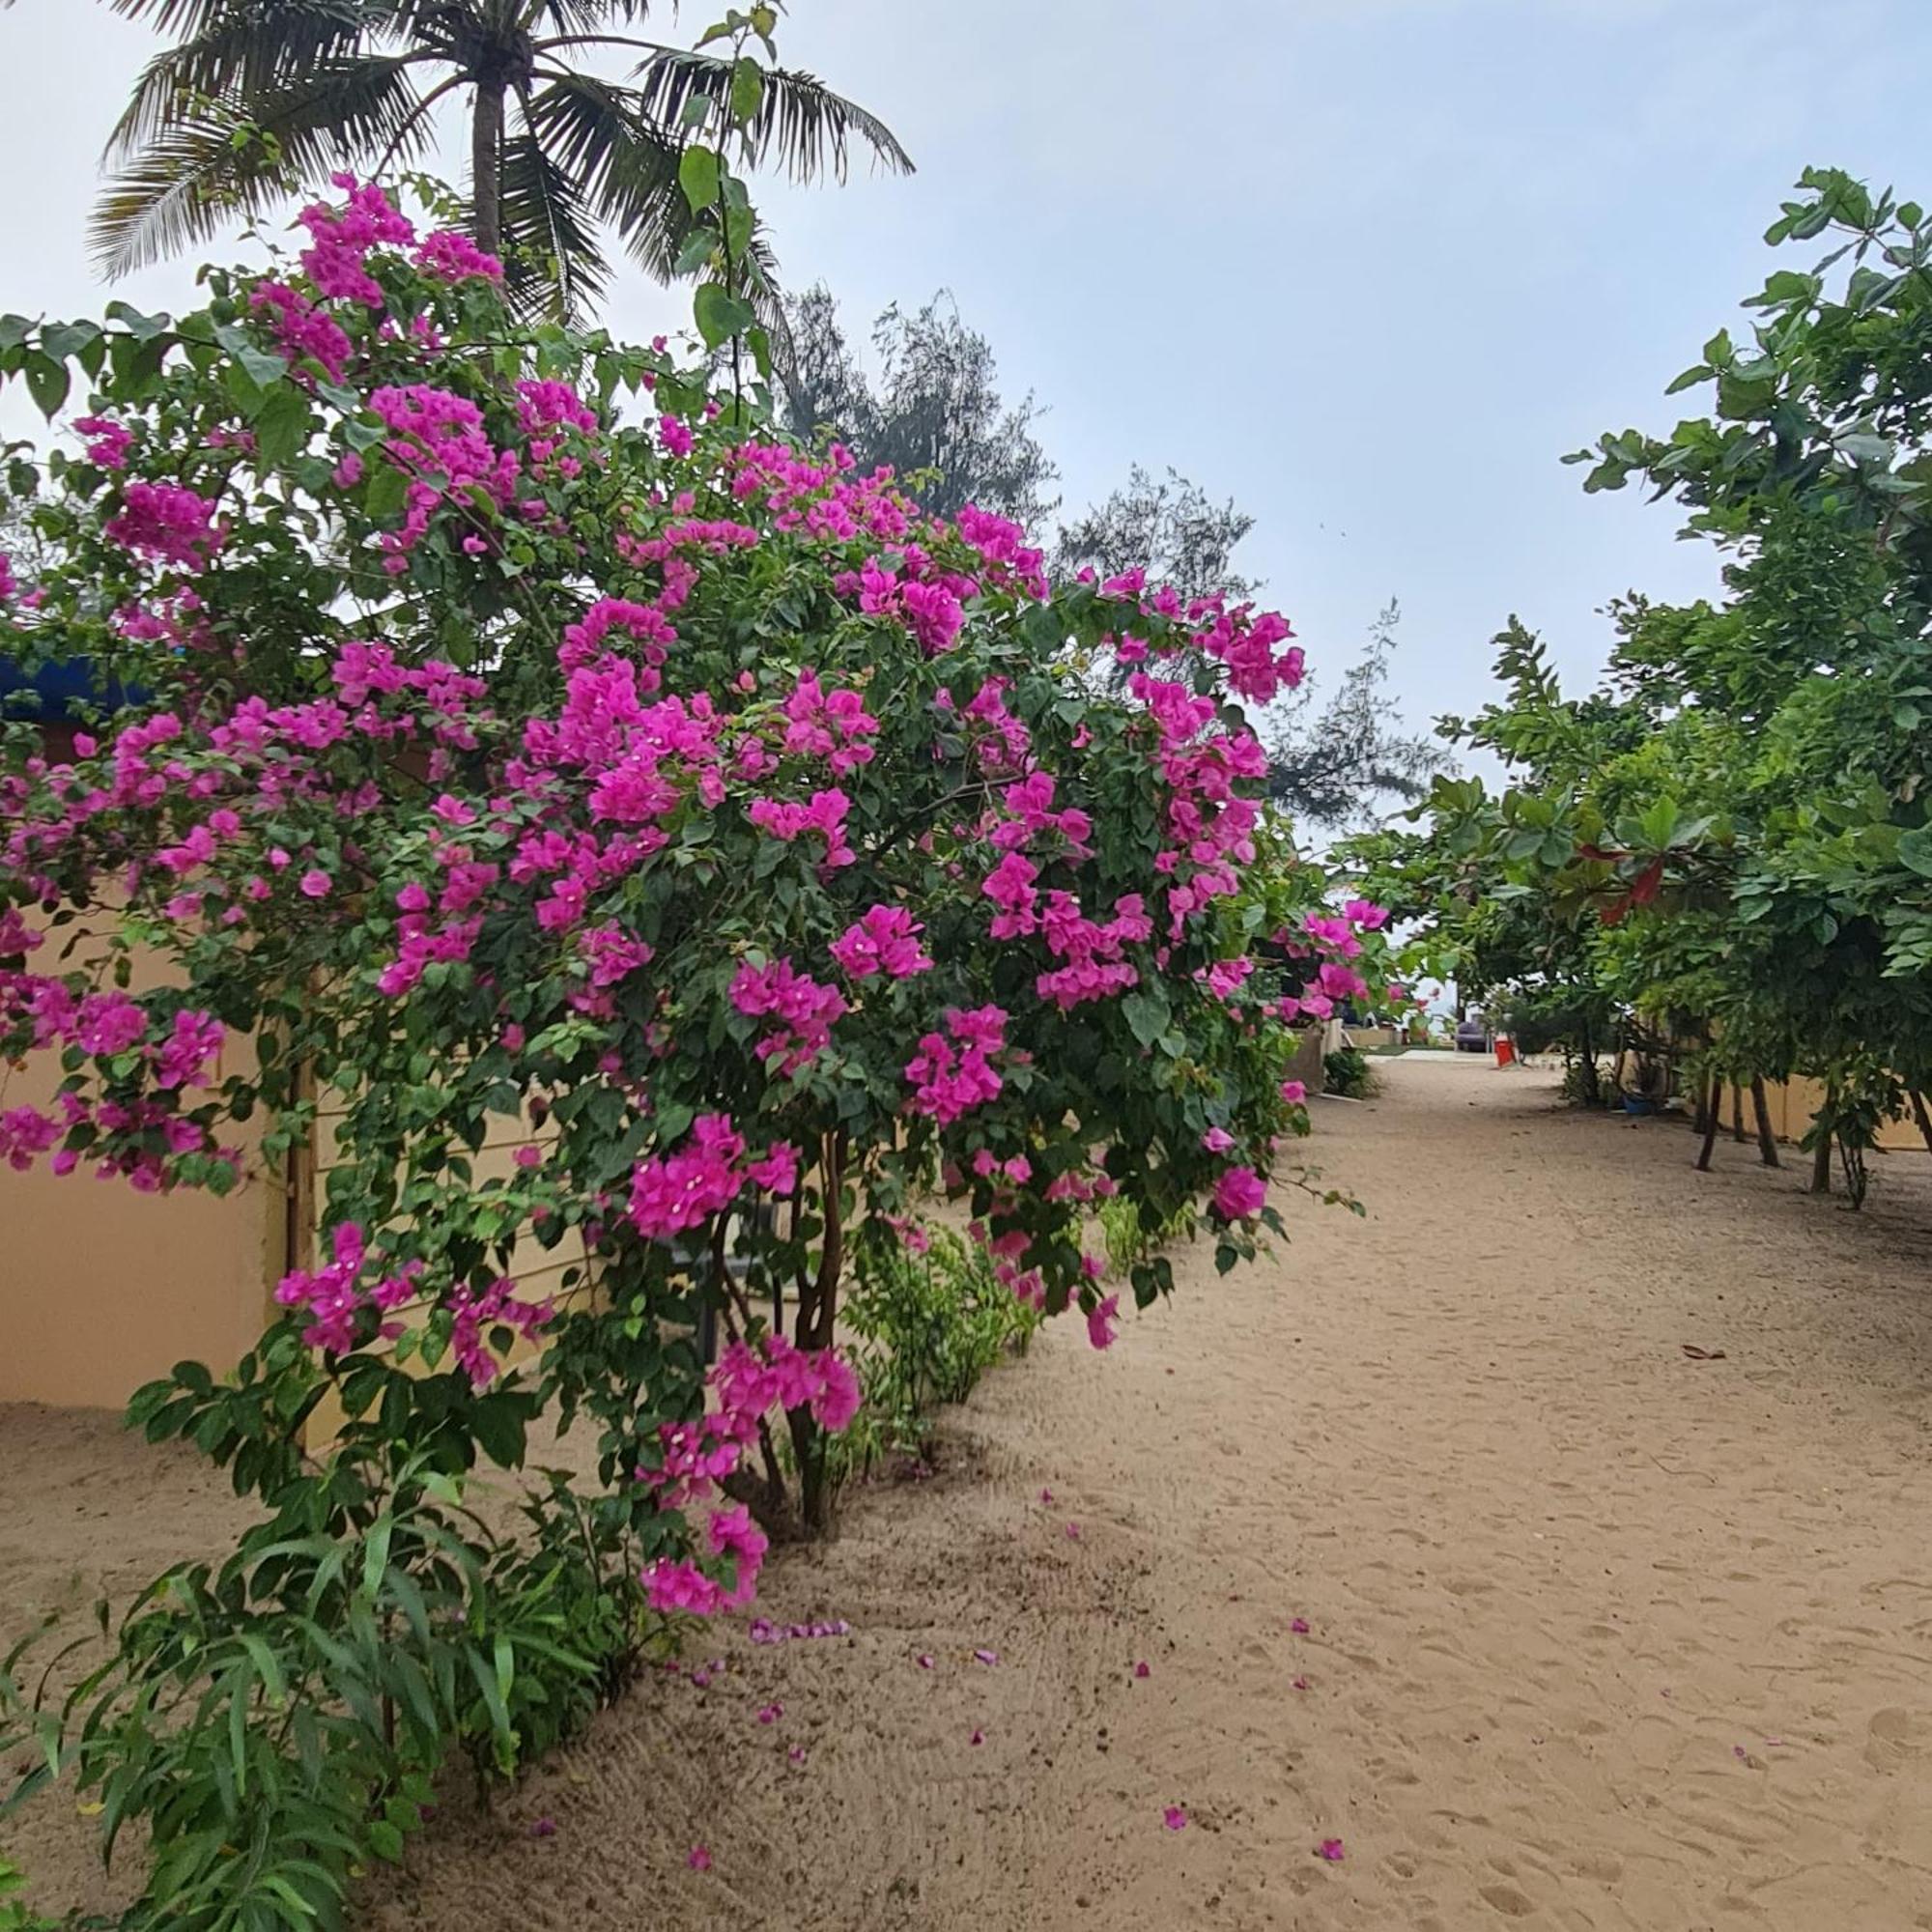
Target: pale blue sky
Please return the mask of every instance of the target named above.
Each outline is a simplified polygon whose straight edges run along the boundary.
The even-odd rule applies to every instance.
[[[1140,0],[793,0],[780,50],[884,115],[920,163],[911,179],[865,176],[840,189],[761,191],[787,276],[831,283],[859,330],[876,308],[948,288],[996,348],[1005,384],[1051,405],[1044,430],[1071,506],[1102,494],[1134,463],[1177,467],[1257,516],[1244,560],[1295,623],[1317,670],[1344,660],[1389,595],[1405,606],[1398,678],[1411,722],[1482,700],[1492,635],[1513,610],[1549,636],[1565,668],[1591,671],[1605,648],[1601,604],[1626,587],[1692,595],[1715,581],[1708,552],[1673,542],[1674,516],[1633,496],[1588,498],[1557,458],[1609,426],[1667,426],[1683,409],[1661,391],[1772,265],[1758,239],[1801,167],[1818,160],[1932,199],[1932,0],[1197,0],[1191,7]],[[80,233],[100,138],[150,39],[92,0],[20,0],[0,17],[1,308],[84,314],[109,298],[89,272]],[[639,334],[677,321],[682,305],[626,270],[611,310],[613,327]],[[121,291],[143,306],[178,306],[191,278],[176,264]],[[682,32],[710,17],[703,0],[685,0]]]

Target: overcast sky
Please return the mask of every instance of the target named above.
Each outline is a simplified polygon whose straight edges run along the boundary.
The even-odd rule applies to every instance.
[[[1932,199],[1931,0],[792,0],[780,52],[882,114],[920,164],[913,178],[860,177],[843,189],[760,191],[788,279],[829,281],[857,328],[889,300],[920,301],[943,286],[995,347],[1004,384],[1051,406],[1043,428],[1071,507],[1105,494],[1134,463],[1175,467],[1257,517],[1242,561],[1294,622],[1316,669],[1341,663],[1390,596],[1404,607],[1397,678],[1412,723],[1483,700],[1492,634],[1517,611],[1582,676],[1603,661],[1605,599],[1633,585],[1668,598],[1713,584],[1709,553],[1674,542],[1675,517],[1632,496],[1587,498],[1558,457],[1612,426],[1667,427],[1683,408],[1662,391],[1773,265],[1759,238],[1803,165],[1816,160]],[[0,16],[0,309],[83,315],[110,298],[89,270],[81,231],[101,138],[152,40],[94,0],[19,0]],[[627,269],[611,306],[619,332],[649,333],[686,311]],[[119,291],[151,309],[189,300],[191,272],[173,264]],[[712,10],[685,0],[680,31],[696,33]],[[16,435],[33,419],[0,399],[0,425]]]

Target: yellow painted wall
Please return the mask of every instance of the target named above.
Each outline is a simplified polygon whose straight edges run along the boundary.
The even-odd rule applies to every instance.
[[[1766,1083],[1766,1094],[1774,1130],[1780,1140],[1796,1143],[1804,1137],[1824,1098],[1823,1083],[1800,1076],[1788,1082]],[[1896,1151],[1925,1151],[1925,1142],[1909,1114],[1905,1119],[1883,1124],[1876,1139],[1879,1148]],[[1747,1128],[1754,1126],[1748,1093],[1745,1095]],[[1725,1101],[1725,1122],[1730,1120],[1728,1092]]]
[[[136,1388],[188,1356],[225,1370],[259,1338],[286,1248],[284,1189],[254,1173],[259,1143],[253,1123],[232,1123],[229,1139],[243,1147],[251,1178],[225,1198],[188,1189],[158,1195],[140,1194],[124,1179],[96,1179],[84,1163],[72,1176],[56,1177],[43,1160],[24,1173],[0,1165],[0,1400],[119,1408]],[[0,1106],[48,1104],[61,1080],[56,1055],[37,1053],[16,1066],[0,1061]],[[159,961],[135,957],[134,990],[161,983]],[[251,1048],[233,1041],[224,1052],[223,1072],[250,1063]],[[43,967],[71,927],[33,957]]]

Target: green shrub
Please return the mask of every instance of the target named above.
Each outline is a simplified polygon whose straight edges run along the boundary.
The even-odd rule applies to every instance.
[[[1368,1057],[1353,1046],[1346,1046],[1326,1055],[1323,1062],[1324,1092],[1346,1097],[1363,1099],[1373,1095],[1378,1089]]]
[[[1192,1203],[1185,1204],[1163,1221],[1146,1227],[1139,1205],[1117,1196],[1102,1203],[1097,1214],[1111,1277],[1124,1277],[1162,1249],[1179,1239],[1192,1236],[1198,1225],[1198,1214]]]
[[[856,1248],[854,1285],[844,1311],[847,1324],[860,1343],[855,1354],[866,1401],[844,1445],[845,1474],[861,1474],[888,1453],[925,1454],[935,1408],[966,1399],[983,1373],[1009,1350],[1023,1352],[1043,1317],[998,1280],[987,1252],[948,1228],[911,1226],[909,1238],[883,1223],[873,1223]]]

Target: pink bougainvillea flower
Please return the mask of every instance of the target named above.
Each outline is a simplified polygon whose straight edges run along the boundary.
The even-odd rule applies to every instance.
[[[1306,1087],[1302,1081],[1292,1079],[1285,1079],[1280,1086],[1280,1094],[1282,1098],[1291,1104],[1302,1103],[1306,1097]]]
[[[1077,1521],[1069,1521],[1065,1524],[1065,1533],[1069,1540],[1079,1540],[1081,1533],[1080,1526]]]
[[[1290,1627],[1293,1634],[1306,1634],[1310,1633],[1311,1627],[1306,1617],[1297,1616],[1292,1620]]]
[[[1189,1821],[1187,1813],[1183,1807],[1179,1805],[1168,1805],[1164,1812],[1164,1826],[1168,1831],[1177,1832],[1185,1829]]]
[[[1051,1488],[1042,1488],[1039,1493],[1039,1501],[1044,1505],[1051,1505],[1054,1499],[1054,1495]]]
[[[557,1828],[554,1820],[548,1816],[541,1816],[533,1821],[529,1827],[529,1835],[536,1838],[548,1838],[555,1834]]]
[[[1292,1680],[1292,1689],[1297,1691],[1307,1691],[1310,1688],[1309,1680],[1304,1676],[1297,1676]]]
[[[969,1742],[972,1746],[979,1746],[984,1743],[984,1735],[982,1730],[976,1727],[971,1734]]]
[[[935,1667],[935,1659],[930,1653],[923,1653],[917,1657],[916,1662],[920,1669],[930,1670]]]
[[[1201,1136],[1201,1146],[1209,1152],[1225,1152],[1236,1145],[1235,1137],[1222,1127],[1213,1125]]]
[[[1151,1674],[1151,1667],[1148,1662],[1142,1661],[1135,1662],[1133,1674],[1136,1679],[1147,1679]]]
[[[794,1766],[803,1766],[807,1761],[808,1755],[807,1748],[801,1745],[792,1745],[787,1751],[787,1761]]]
[[[765,1725],[772,1724],[782,1717],[783,1709],[781,1703],[774,1702],[760,1708],[756,1715],[758,1723]]]
[[[1119,1295],[1106,1296],[1089,1314],[1087,1320],[1090,1344],[1096,1350],[1104,1350],[1111,1347],[1116,1338],[1116,1323],[1118,1319]]]
[[[692,1870],[701,1872],[711,1870],[713,1861],[710,1850],[701,1843],[693,1847],[688,1855],[687,1863]]]
[[[1213,1194],[1213,1204],[1217,1211],[1227,1220],[1243,1219],[1258,1213],[1266,1201],[1266,1184],[1258,1174],[1247,1168],[1233,1168],[1224,1172],[1216,1182]]]
[[[1334,1862],[1342,1861],[1345,1856],[1344,1845],[1342,1839],[1330,1837],[1321,1841],[1317,1848],[1317,1856],[1327,1861]]]
[[[988,1648],[979,1648],[974,1651],[975,1659],[983,1664],[990,1665],[996,1664],[999,1661],[997,1652]]]

